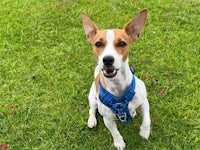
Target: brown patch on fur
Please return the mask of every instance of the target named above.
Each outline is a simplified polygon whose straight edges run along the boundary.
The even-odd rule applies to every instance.
[[[94,54],[96,59],[98,59],[98,58],[102,53],[106,46],[107,42],[106,40],[107,30],[100,30],[102,31],[98,31],[92,42],[93,50]],[[100,47],[96,47],[95,45],[97,42],[101,42],[103,45]]]
[[[122,54],[122,58],[124,62],[127,58],[130,50],[131,39],[129,35],[128,36],[124,30],[115,29],[114,32],[115,39],[114,40],[114,45],[117,51],[121,56]],[[118,44],[120,42],[125,42],[127,45],[124,47],[119,47]]]
[[[99,89],[98,84],[100,80],[101,83],[103,88],[106,89],[107,88],[102,74],[103,73],[99,72],[95,79],[95,85],[96,91],[98,94],[99,91]]]
[[[103,88],[106,89],[107,89],[106,82],[105,84],[104,78],[101,72],[100,75],[100,81],[102,85]]]
[[[98,94],[99,90],[98,83],[99,83],[100,77],[100,71],[99,74],[96,76],[95,81],[95,85],[96,91]]]

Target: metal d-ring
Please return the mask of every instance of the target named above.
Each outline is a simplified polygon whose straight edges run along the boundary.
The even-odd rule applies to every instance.
[[[122,122],[123,122],[127,120],[127,114],[125,113],[124,112],[123,116],[121,116],[118,114],[117,113],[118,119]]]

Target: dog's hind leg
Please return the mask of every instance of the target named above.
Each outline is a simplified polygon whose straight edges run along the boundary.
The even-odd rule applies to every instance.
[[[140,127],[140,134],[143,138],[148,139],[148,138],[150,134],[150,125],[151,123],[149,109],[149,103],[147,99],[147,97],[141,105],[140,108],[142,115],[143,119],[142,121],[142,125]]]
[[[89,112],[88,127],[90,128],[94,128],[97,124],[96,114],[97,106],[97,100],[95,88],[95,84],[93,83],[91,88],[90,91],[88,99],[89,99],[89,103],[90,107]]]
[[[114,120],[109,119],[105,117],[103,117],[104,123],[107,128],[108,128],[112,135],[114,140],[114,146],[119,150],[123,150],[125,147],[126,146],[124,141],[123,138],[119,132],[117,128],[117,126]]]

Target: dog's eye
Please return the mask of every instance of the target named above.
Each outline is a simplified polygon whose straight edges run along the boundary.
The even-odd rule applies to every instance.
[[[117,46],[120,47],[125,47],[127,44],[124,42],[122,41],[118,43]]]
[[[103,46],[103,43],[101,42],[96,42],[95,45],[98,49],[99,48]]]

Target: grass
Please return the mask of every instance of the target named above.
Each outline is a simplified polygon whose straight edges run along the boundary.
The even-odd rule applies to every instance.
[[[112,138],[109,132],[103,124],[102,118],[98,115],[98,127],[91,130],[87,128],[88,109],[89,109],[87,97],[93,78],[93,71],[96,64],[91,47],[87,42],[81,23],[81,13],[84,9],[100,28],[120,28],[143,8],[148,8],[148,20],[141,37],[131,48],[130,57],[130,65],[134,66],[136,75],[144,81],[147,87],[151,109],[152,131],[148,141],[142,139],[138,134],[141,121],[140,114],[135,118],[131,124],[125,126],[118,123],[118,127],[126,142],[128,149],[192,149],[200,149],[200,89],[200,78],[199,74],[200,70],[200,25],[200,4],[199,0],[156,1],[152,0],[146,1],[142,0],[138,1],[116,1],[104,2],[100,1],[54,0],[50,1],[42,0],[1,0],[0,5],[0,99],[0,149],[24,150],[29,149],[39,150],[54,149],[97,149],[101,150],[108,149],[114,149]]]

